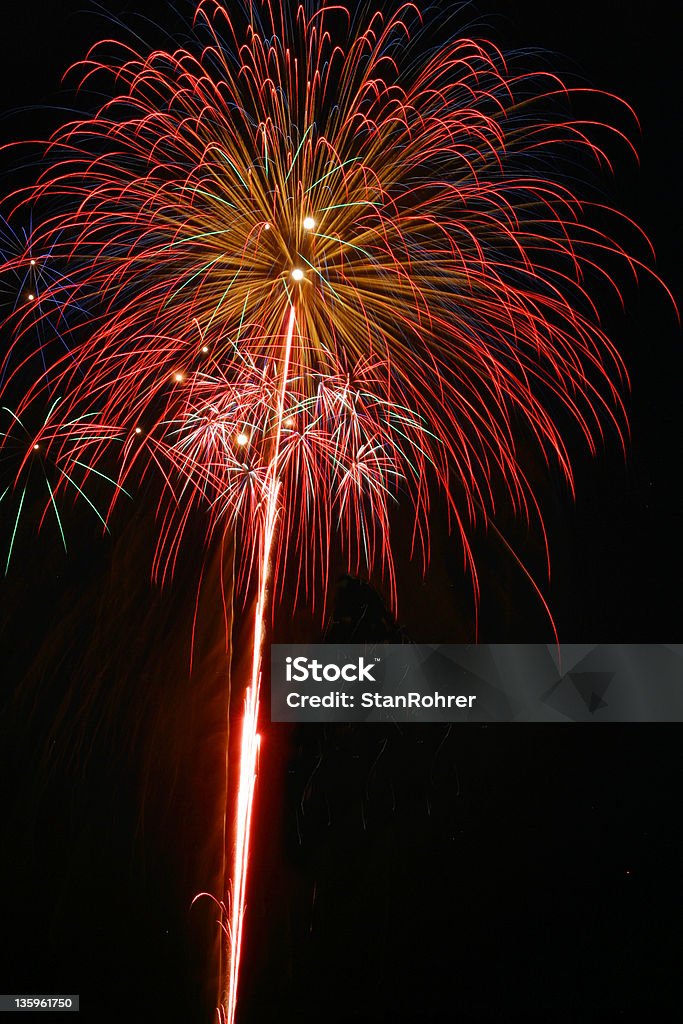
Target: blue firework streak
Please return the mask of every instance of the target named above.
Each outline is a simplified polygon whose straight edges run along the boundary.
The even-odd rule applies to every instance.
[[[13,344],[3,345],[4,352],[0,369],[0,388],[14,374],[28,367],[31,374],[36,377],[34,361],[39,360],[48,393],[53,394],[49,368],[70,349],[70,334],[86,312],[81,302],[65,301],[71,282],[56,251],[60,240],[58,236],[43,244],[36,243],[32,211],[28,211],[28,223],[17,228],[0,214],[0,301]]]

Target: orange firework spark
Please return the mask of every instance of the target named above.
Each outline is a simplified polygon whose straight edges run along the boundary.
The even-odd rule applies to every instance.
[[[61,331],[68,348],[23,393],[16,416],[58,392],[60,430],[52,433],[71,455],[86,443],[70,424],[89,424],[86,465],[113,464],[119,490],[135,470],[159,469],[165,486],[154,572],[161,579],[172,572],[186,525],[196,507],[208,509],[208,531],[234,534],[239,558],[238,585],[243,594],[256,590],[252,664],[242,723],[231,898],[223,923],[228,939],[227,986],[218,1013],[233,1024],[237,995],[257,754],[262,653],[272,595],[291,571],[299,593],[323,593],[335,539],[352,570],[380,568],[396,601],[396,576],[391,543],[392,507],[402,501],[414,510],[413,550],[428,564],[431,495],[443,494],[477,592],[477,576],[468,536],[476,522],[494,520],[494,481],[502,481],[511,506],[521,517],[543,519],[517,452],[515,424],[520,421],[573,487],[572,467],[561,421],[574,421],[593,452],[606,424],[623,442],[625,367],[599,322],[589,285],[600,277],[622,298],[610,268],[620,259],[635,274],[644,265],[598,226],[609,216],[643,240],[632,222],[579,197],[562,177],[562,165],[582,154],[610,168],[601,140],[610,134],[631,147],[621,130],[571,115],[574,91],[552,74],[523,69],[520,57],[506,58],[488,41],[461,38],[428,47],[416,6],[355,16],[337,4],[251,2],[235,17],[217,0],[199,0],[192,46],[143,54],[110,41],[78,66],[81,88],[95,84],[112,96],[93,115],[64,124],[47,143],[45,168],[35,186],[14,201],[40,213],[29,251],[55,254],[65,273],[42,284],[41,306],[81,312],[76,328]],[[5,391],[16,386],[35,312],[24,305],[13,314],[14,341],[2,369]],[[631,109],[609,97],[630,118]]]

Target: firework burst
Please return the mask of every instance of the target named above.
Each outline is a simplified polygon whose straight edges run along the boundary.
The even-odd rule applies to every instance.
[[[388,20],[378,13],[345,31],[340,8],[248,13],[241,35],[223,7],[211,0],[198,6],[195,29],[209,37],[204,49],[134,55],[122,46],[120,60],[91,57],[78,67],[82,82],[116,90],[94,117],[68,124],[50,140],[48,165],[29,201],[58,211],[43,217],[35,244],[60,254],[70,271],[60,293],[62,308],[99,301],[85,333],[52,369],[69,415],[100,411],[103,422],[158,439],[184,475],[198,415],[205,419],[204,441],[217,440],[213,454],[196,463],[203,488],[216,481],[212,501],[231,515],[254,509],[267,461],[258,457],[270,432],[280,350],[290,307],[297,307],[297,329],[291,364],[291,418],[301,425],[286,461],[292,492],[302,492],[318,554],[279,562],[300,566],[310,584],[327,563],[331,496],[349,537],[362,536],[362,560],[393,570],[385,502],[405,488],[413,499],[425,555],[430,479],[443,490],[460,531],[471,570],[468,527],[493,511],[491,478],[502,478],[515,508],[527,516],[536,503],[516,450],[513,422],[523,420],[572,484],[572,469],[557,412],[563,407],[593,447],[607,421],[622,431],[621,360],[598,322],[584,279],[613,253],[636,265],[620,246],[587,223],[590,207],[561,182],[539,174],[545,155],[582,149],[600,162],[608,157],[565,107],[572,94],[553,74],[517,72],[486,42],[456,39],[419,64],[409,59],[409,23],[419,22],[411,4]],[[211,425],[212,407],[235,415],[216,435]],[[243,456],[224,440],[250,438]],[[257,532],[263,517],[241,515]]]
[[[67,539],[58,501],[68,494],[85,502],[106,530],[107,526],[103,513],[88,495],[88,484],[94,478],[103,479],[116,490],[124,490],[111,478],[88,462],[87,453],[91,445],[99,446],[104,439],[101,427],[92,423],[87,417],[79,421],[62,421],[59,414],[61,401],[57,398],[36,422],[35,409],[28,409],[21,418],[7,406],[1,407],[3,429],[0,433],[0,504],[3,510],[10,509],[10,537],[5,564],[5,574],[9,570],[24,508],[40,493],[45,501],[38,517],[38,529],[44,525],[46,518],[52,513],[63,547],[67,551]],[[113,433],[109,430],[106,439],[111,442]]]
[[[28,212],[28,227],[16,230],[12,224],[0,216],[0,301],[9,313],[7,325],[11,330],[14,341],[0,363],[0,383],[4,383],[12,368],[30,379],[40,375],[50,396],[52,391],[49,377],[49,368],[55,359],[68,350],[68,338],[70,330],[61,301],[64,274],[54,253],[57,236],[47,249],[34,242],[32,210]],[[70,320],[77,316],[81,321],[86,314],[76,303],[71,303],[69,309]]]

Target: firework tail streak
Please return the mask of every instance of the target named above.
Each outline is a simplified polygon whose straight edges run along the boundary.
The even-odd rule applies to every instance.
[[[269,463],[265,492],[266,510],[258,569],[258,589],[253,626],[253,654],[250,684],[245,694],[238,785],[236,832],[233,865],[233,886],[230,917],[230,930],[232,938],[228,968],[227,1015],[228,1024],[232,1024],[235,1016],[243,928],[250,832],[259,744],[258,723],[265,625],[271,576],[271,560],[278,517],[280,485],[279,470],[281,440],[292,346],[292,339],[296,321],[295,310],[293,305],[289,314],[280,370],[281,384],[274,427],[275,432],[272,455]]]

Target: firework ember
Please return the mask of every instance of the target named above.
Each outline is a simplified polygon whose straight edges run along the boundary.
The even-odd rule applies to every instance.
[[[289,574],[303,600],[324,598],[332,548],[342,552],[351,572],[381,571],[394,605],[398,587],[391,535],[393,505],[406,504],[414,513],[413,553],[428,563],[430,505],[438,493],[450,512],[477,595],[477,575],[469,539],[476,522],[495,520],[494,488],[503,484],[514,511],[543,525],[536,498],[517,451],[516,426],[519,422],[574,485],[564,426],[573,421],[593,451],[606,428],[623,440],[625,370],[600,324],[589,287],[598,276],[620,293],[609,268],[620,261],[635,274],[643,265],[599,227],[616,215],[579,198],[563,178],[562,165],[580,156],[609,167],[604,141],[631,146],[621,131],[571,114],[574,92],[553,74],[531,70],[484,40],[458,38],[434,48],[415,6],[355,16],[338,6],[250,4],[236,16],[215,0],[201,0],[196,11],[193,42],[183,49],[138,53],[109,41],[73,70],[82,88],[111,96],[92,116],[65,123],[47,143],[45,166],[34,188],[14,196],[12,217],[35,211],[29,253],[48,254],[65,272],[41,279],[42,308],[60,310],[62,347],[24,389],[15,418],[54,395],[49,440],[58,463],[67,458],[116,478],[115,496],[133,475],[158,469],[165,484],[154,573],[171,575],[192,510],[205,508],[208,535],[230,533],[235,539],[238,590],[255,601],[250,680],[245,682],[230,899],[226,897],[227,975],[218,1015],[232,1024],[236,1011],[257,756],[262,654],[273,602]],[[5,390],[22,380],[35,313],[28,302],[11,314],[14,341],[3,368]],[[611,97],[621,116],[633,117],[627,107]]]

